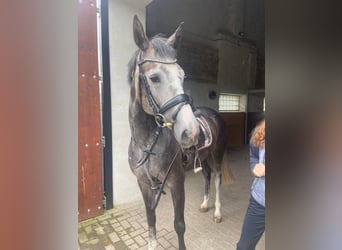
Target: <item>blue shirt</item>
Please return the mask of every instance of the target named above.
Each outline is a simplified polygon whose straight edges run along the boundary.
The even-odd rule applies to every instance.
[[[261,205],[265,208],[265,176],[261,177],[254,177],[253,182],[251,188],[251,194],[254,199]],[[249,153],[250,157],[250,167],[252,172],[254,170],[253,169],[257,163],[261,163],[265,164],[265,148],[262,147],[260,148],[255,147],[250,141],[249,147],[250,149]]]

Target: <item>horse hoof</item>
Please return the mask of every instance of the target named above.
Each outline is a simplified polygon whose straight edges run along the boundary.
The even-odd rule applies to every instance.
[[[199,210],[200,212],[204,213],[209,211],[209,208],[207,207],[200,207]]]
[[[215,223],[221,223],[222,222],[222,218],[221,217],[217,217],[215,215],[213,219]]]

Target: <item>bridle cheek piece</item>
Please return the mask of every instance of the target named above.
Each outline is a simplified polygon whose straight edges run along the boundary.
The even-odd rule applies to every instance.
[[[193,109],[193,103],[192,98],[188,95],[183,93],[175,96],[169,100],[164,104],[160,108],[155,100],[150,89],[147,79],[146,75],[143,73],[142,66],[144,63],[149,62],[164,64],[173,64],[177,63],[177,60],[169,61],[170,62],[151,59],[141,59],[141,54],[140,52],[138,62],[139,72],[139,76],[140,80],[143,84],[145,90],[149,105],[153,111],[156,123],[160,127],[172,127],[176,119],[179,112],[184,105],[189,104]],[[171,116],[173,122],[167,122],[164,113],[177,105],[178,106]]]

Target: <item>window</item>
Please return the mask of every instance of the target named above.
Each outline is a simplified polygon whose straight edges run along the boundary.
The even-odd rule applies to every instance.
[[[240,96],[238,95],[224,94],[220,94],[219,97],[219,111],[222,112],[236,111],[240,111]]]

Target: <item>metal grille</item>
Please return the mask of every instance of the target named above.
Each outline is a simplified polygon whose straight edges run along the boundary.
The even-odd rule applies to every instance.
[[[219,97],[219,111],[239,111],[240,109],[240,96],[238,95],[220,94]]]

